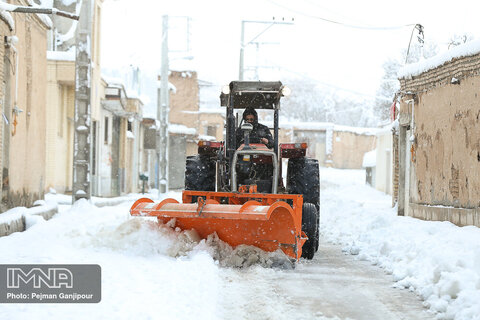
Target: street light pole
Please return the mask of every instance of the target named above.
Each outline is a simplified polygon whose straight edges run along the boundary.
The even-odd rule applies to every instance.
[[[160,122],[160,129],[157,136],[158,156],[159,169],[158,170],[159,194],[167,192],[168,188],[168,117],[169,101],[168,78],[169,65],[168,54],[168,15],[163,15],[162,34],[162,49],[161,72],[160,97],[157,112],[157,117]]]
[[[245,48],[244,39],[244,32],[245,22],[247,21],[242,21],[241,24],[241,34],[240,49],[240,53],[239,72],[239,81],[244,80],[244,46]]]
[[[76,68],[74,122],[75,129],[74,134],[73,173],[72,190],[72,203],[83,198],[90,199],[91,195],[91,137],[90,133],[91,121],[91,79],[92,73],[91,52],[92,12],[92,5],[91,0],[82,1],[81,15],[76,32]]]

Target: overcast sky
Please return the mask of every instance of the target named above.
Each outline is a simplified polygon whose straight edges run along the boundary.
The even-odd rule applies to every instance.
[[[105,67],[122,69],[132,64],[137,65],[145,72],[154,74],[160,72],[162,15],[191,17],[190,38],[192,61],[184,61],[177,58],[187,54],[170,52],[171,69],[193,69],[198,72],[200,78],[221,85],[238,78],[241,20],[276,21],[283,18],[289,21],[294,18],[293,25],[273,25],[254,41],[260,42],[258,52],[255,45],[247,46],[245,57],[247,67],[256,64],[266,67],[259,70],[261,80],[285,80],[292,76],[309,77],[323,86],[339,88],[366,96],[374,96],[382,74],[382,63],[390,57],[398,57],[401,51],[407,48],[413,24],[420,23],[425,27],[425,41],[434,41],[444,48],[451,35],[468,33],[475,38],[479,38],[478,31],[480,2],[463,0],[449,1],[430,1],[408,0],[399,1],[373,0],[367,1],[347,0],[327,1],[305,0],[244,0],[240,1],[210,0],[177,0],[173,1],[141,0],[105,0],[104,5],[102,27],[102,63]],[[185,18],[170,18],[170,49],[186,49],[186,37]],[[245,41],[250,41],[265,29],[269,24],[245,23]],[[327,22],[321,19],[327,19],[355,26],[388,27],[400,27],[395,29],[373,30],[350,27],[335,23]]]

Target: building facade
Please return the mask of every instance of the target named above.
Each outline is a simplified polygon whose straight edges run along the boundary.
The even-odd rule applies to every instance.
[[[398,146],[399,162],[398,209],[400,215],[406,215],[428,220],[450,221],[458,225],[473,225],[480,226],[480,134],[479,128],[480,102],[480,42],[476,41],[452,49],[443,56],[435,57],[437,63],[424,64],[410,67],[400,79],[402,96],[400,105]]]
[[[46,88],[45,75],[47,71],[47,32],[51,27],[51,21],[47,17],[35,14],[26,14],[2,12],[0,22],[0,28],[3,36],[0,52],[4,60],[1,65],[2,83],[1,97],[2,103],[2,129],[1,156],[2,170],[1,174],[2,184],[2,210],[17,206],[31,206],[36,199],[43,199],[44,192],[46,155],[45,145],[46,137]],[[26,6],[30,4],[25,1],[13,1],[12,4]]]

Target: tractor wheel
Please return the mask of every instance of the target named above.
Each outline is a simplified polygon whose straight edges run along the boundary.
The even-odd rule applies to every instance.
[[[315,251],[317,251],[319,245],[318,238],[319,240],[320,208],[320,192],[319,169],[318,159],[303,158],[292,158],[288,160],[287,179],[287,194],[302,194],[304,199],[304,203],[311,203],[316,207],[317,213],[317,231],[315,247]]]
[[[318,246],[318,236],[317,211],[315,205],[310,203],[304,203],[302,209],[302,231],[304,231],[308,238],[308,239],[304,244],[302,248],[302,257],[310,260],[313,259],[314,255],[316,251],[316,246]]]
[[[288,160],[287,179],[287,192],[290,194],[302,194],[304,198],[304,203],[313,203],[319,212],[320,194],[319,168],[318,160],[307,158],[293,158]]]
[[[215,191],[215,163],[208,158],[200,155],[196,155],[194,156],[188,156],[186,160],[185,179],[185,190],[204,191]]]

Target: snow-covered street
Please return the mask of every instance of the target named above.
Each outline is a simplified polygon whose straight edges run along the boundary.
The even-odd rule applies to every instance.
[[[130,202],[117,206],[98,208],[82,200],[63,211],[47,222],[40,221],[24,232],[0,238],[0,263],[100,264],[102,271],[102,302],[95,304],[0,304],[0,318],[5,319],[298,319],[449,319],[480,319],[480,229],[473,227],[460,228],[446,222],[426,222],[406,217],[397,217],[391,206],[391,198],[365,185],[364,170],[321,169],[321,231],[323,240],[316,257],[311,261],[301,260],[294,269],[264,267],[273,263],[277,265],[281,257],[246,248],[233,251],[215,239],[198,242],[191,233],[176,231],[166,226],[158,226],[155,220],[129,217]],[[233,266],[251,264],[252,266],[238,269]],[[180,197],[179,192],[167,195]]]

